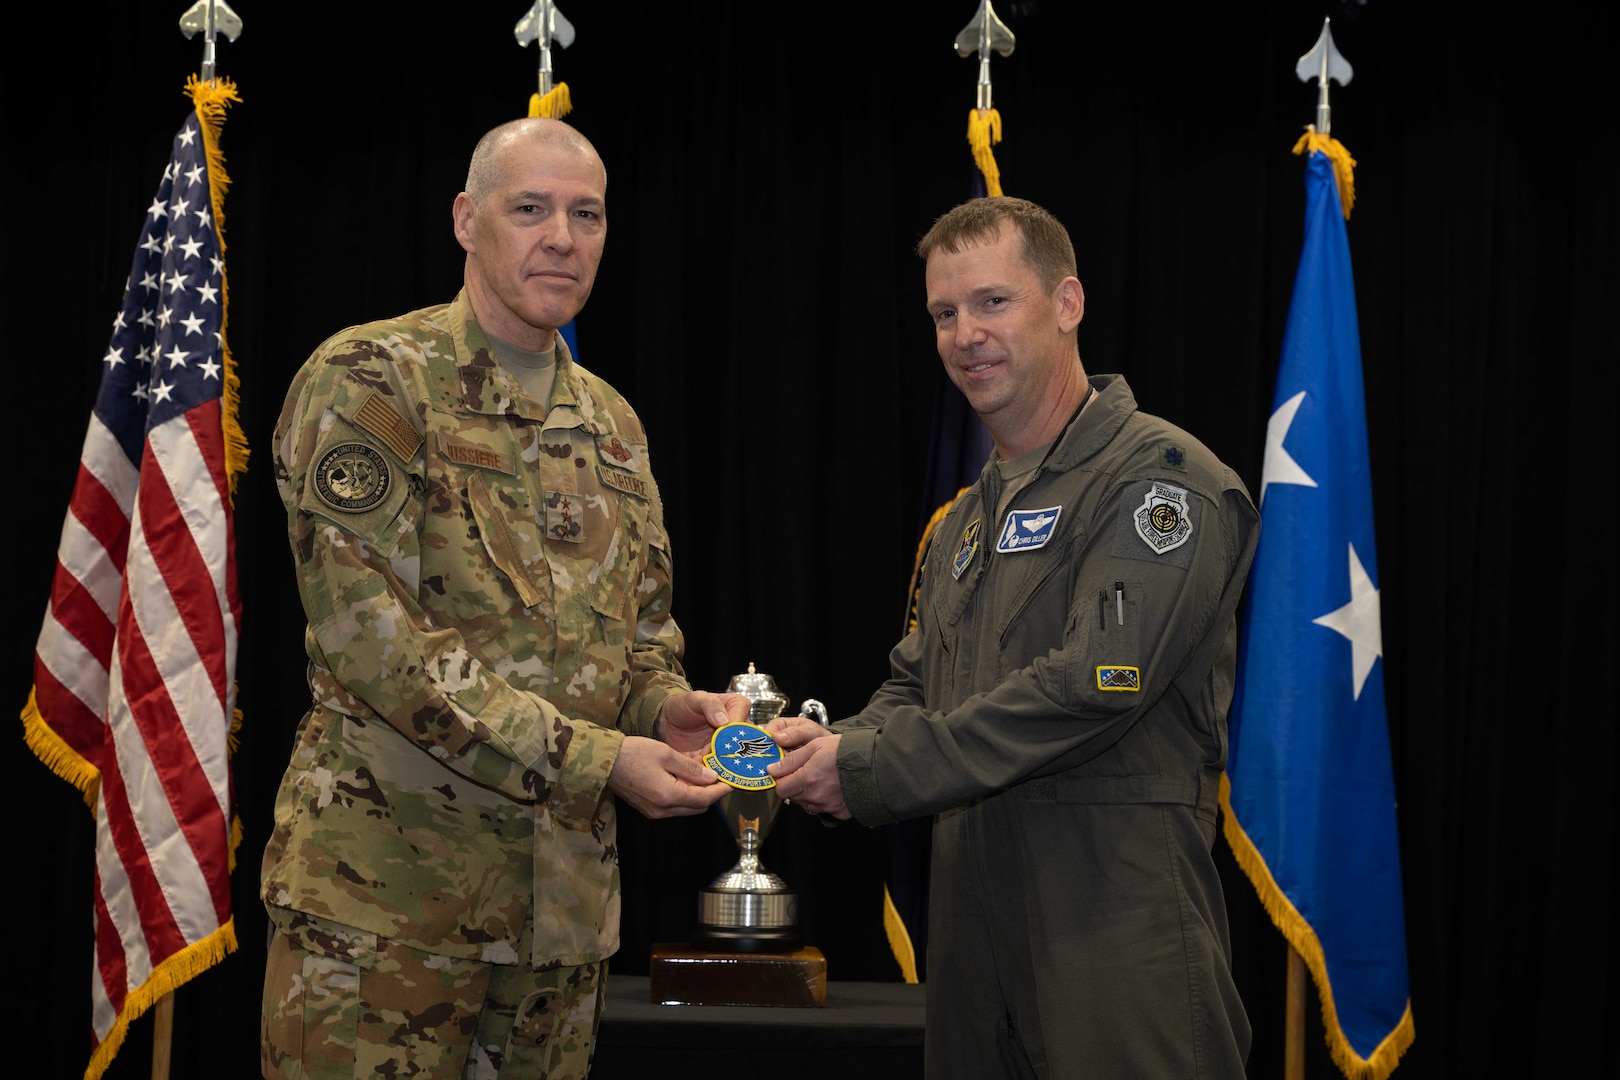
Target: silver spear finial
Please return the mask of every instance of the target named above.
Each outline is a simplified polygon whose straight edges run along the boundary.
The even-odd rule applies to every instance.
[[[521,47],[535,40],[539,45],[539,61],[538,92],[542,98],[553,89],[551,50],[553,44],[565,48],[571,45],[575,38],[575,29],[552,0],[537,0],[514,28],[514,34]]]
[[[1329,83],[1336,80],[1341,86],[1349,84],[1353,76],[1353,66],[1339,53],[1332,36],[1329,18],[1324,18],[1322,31],[1313,48],[1299,59],[1296,65],[1296,73],[1300,81],[1308,83],[1312,78],[1318,79],[1319,91],[1315,128],[1318,134],[1329,135],[1331,130],[1331,111],[1329,103]]]
[[[198,32],[204,33],[204,55],[200,76],[201,82],[208,83],[215,81],[215,41],[217,33],[223,33],[233,43],[242,31],[242,20],[224,0],[198,0],[180,17],[179,26],[184,36],[189,40]]]
[[[1014,51],[1016,37],[994,12],[989,0],[980,0],[976,14],[957,36],[954,44],[958,55],[964,57],[978,53],[980,69],[977,90],[977,109],[988,110],[992,108],[992,96],[990,74],[990,55],[992,51],[1006,58]]]

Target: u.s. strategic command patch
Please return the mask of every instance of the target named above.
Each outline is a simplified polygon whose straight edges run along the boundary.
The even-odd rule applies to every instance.
[[[1193,526],[1186,490],[1162,483],[1154,482],[1134,516],[1134,525],[1137,533],[1155,553],[1162,554],[1183,545],[1192,536]]]
[[[704,764],[718,773],[720,780],[736,789],[753,790],[773,787],[776,781],[765,771],[767,766],[782,759],[782,749],[767,732],[752,723],[732,722],[717,728],[711,738],[709,753],[704,758]]]
[[[958,580],[971,562],[979,547],[982,519],[976,519],[965,528],[959,547],[952,560],[952,570],[953,578]]]
[[[1139,669],[1133,666],[1101,665],[1096,668],[1098,689],[1105,691],[1140,691],[1140,678]]]
[[[371,447],[360,443],[347,443],[333,447],[321,460],[315,470],[314,482],[317,494],[325,503],[340,511],[359,512],[371,509],[383,501],[390,487],[390,474],[387,462],[381,454]]]

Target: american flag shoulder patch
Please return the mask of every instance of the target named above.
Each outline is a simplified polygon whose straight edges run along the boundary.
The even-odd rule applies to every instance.
[[[1140,692],[1140,675],[1138,667],[1129,666],[1101,665],[1096,668],[1098,689],[1105,691],[1119,691]]]
[[[388,398],[372,388],[353,417],[355,422],[391,449],[405,462],[410,462],[423,441],[422,435],[412,426],[410,422]]]

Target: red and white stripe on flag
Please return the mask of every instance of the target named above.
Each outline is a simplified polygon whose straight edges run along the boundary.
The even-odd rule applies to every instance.
[[[234,671],[241,614],[234,556],[233,483],[247,457],[235,416],[236,383],[225,341],[225,274],[219,218],[226,183],[216,143],[225,105],[237,99],[232,83],[191,81],[187,87],[197,106],[182,125],[142,232],[110,344],[59,546],[51,597],[36,648],[34,691],[24,715],[26,741],[45,762],[83,790],[95,813],[95,969],[92,981],[90,1078],[99,1076],[116,1053],[132,1018],[236,948],[229,880],[237,831],[229,756],[235,709]]]

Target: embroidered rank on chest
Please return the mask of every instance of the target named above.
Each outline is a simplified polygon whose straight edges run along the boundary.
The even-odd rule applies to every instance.
[[[1133,521],[1136,533],[1155,553],[1162,554],[1181,546],[1192,536],[1193,524],[1186,490],[1155,481],[1144,498],[1144,502],[1135,512]]]
[[[1062,511],[1061,505],[1039,509],[1015,509],[1010,511],[999,537],[996,549],[999,554],[1035,550],[1045,546],[1054,535],[1056,525]]]
[[[552,540],[578,543],[584,540],[584,519],[585,501],[581,496],[567,493],[553,492],[546,496],[544,503],[546,535]]]

